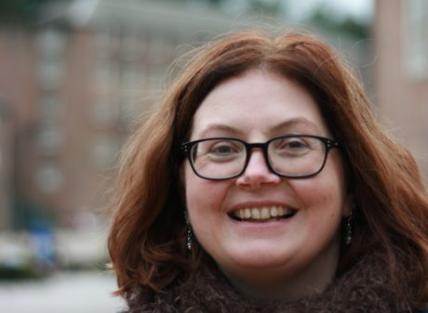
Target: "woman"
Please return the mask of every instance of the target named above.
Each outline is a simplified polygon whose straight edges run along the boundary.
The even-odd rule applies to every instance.
[[[255,32],[245,32],[223,38],[204,47],[196,54],[164,98],[157,112],[135,132],[123,156],[115,205],[115,214],[109,238],[109,249],[119,286],[118,293],[127,300],[130,312],[417,312],[427,300],[428,199],[415,162],[407,151],[384,134],[370,111],[368,101],[356,79],[333,51],[323,43],[307,35],[287,34],[274,38]]]

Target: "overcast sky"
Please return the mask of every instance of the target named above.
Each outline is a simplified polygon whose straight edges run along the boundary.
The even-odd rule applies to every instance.
[[[286,3],[290,3],[287,7],[291,16],[296,19],[302,19],[312,11],[312,9],[320,4],[326,5],[332,13],[337,16],[344,16],[344,17],[349,15],[358,19],[364,21],[371,19],[373,12],[373,0],[303,0],[287,0]]]

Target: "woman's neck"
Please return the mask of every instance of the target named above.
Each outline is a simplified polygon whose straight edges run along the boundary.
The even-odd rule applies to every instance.
[[[326,250],[317,257],[307,266],[300,268],[296,267],[292,268],[279,268],[275,270],[271,269],[269,271],[262,269],[258,269],[252,272],[241,272],[239,276],[233,274],[223,269],[222,270],[226,277],[236,290],[249,299],[256,299],[260,301],[270,301],[275,300],[290,301],[314,294],[324,291],[334,278],[336,273],[339,256],[339,245],[334,241]],[[291,274],[283,274],[285,273],[293,273]]]

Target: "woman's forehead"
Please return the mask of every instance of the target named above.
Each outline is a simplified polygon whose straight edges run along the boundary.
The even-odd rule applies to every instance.
[[[194,116],[192,133],[199,137],[205,133],[240,132],[247,132],[256,127],[268,132],[285,131],[303,131],[327,134],[327,129],[317,104],[306,90],[294,82],[280,75],[258,70],[253,70],[235,78],[225,81],[212,90],[202,102]]]

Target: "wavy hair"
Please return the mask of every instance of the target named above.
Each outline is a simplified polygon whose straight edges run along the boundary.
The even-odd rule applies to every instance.
[[[415,161],[407,150],[385,134],[371,112],[369,102],[360,84],[349,68],[328,45],[310,35],[294,33],[287,33],[274,37],[253,30],[229,35],[207,44],[197,51],[165,94],[155,113],[134,132],[122,154],[113,206],[114,212],[108,243],[113,268],[116,273],[119,287],[118,294],[130,299],[138,287],[148,291],[161,290],[179,279],[185,279],[199,263],[204,252],[197,246],[190,254],[185,248],[185,230],[183,188],[179,173],[184,158],[180,151],[180,144],[188,139],[191,129],[193,116],[206,95],[221,82],[255,68],[262,68],[279,74],[298,83],[314,98],[334,138],[345,144],[343,151],[349,173],[349,192],[353,195],[357,208],[353,218],[354,225],[352,244],[341,252],[339,264],[339,273],[347,270],[366,253],[382,250],[389,274],[403,291],[410,291],[419,302],[427,301],[428,197]]]

